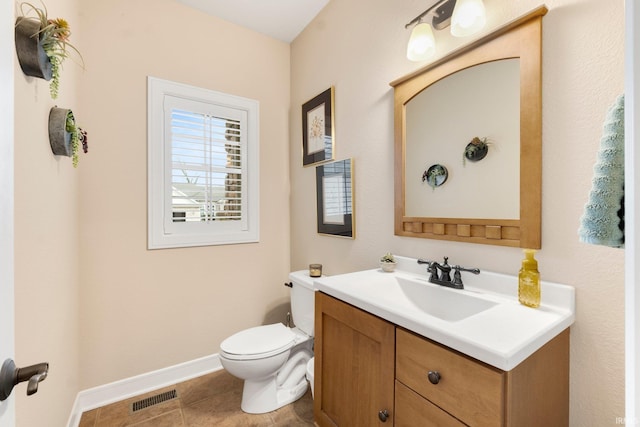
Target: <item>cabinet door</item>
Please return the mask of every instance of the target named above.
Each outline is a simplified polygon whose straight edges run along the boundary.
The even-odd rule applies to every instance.
[[[393,324],[317,291],[315,311],[315,384],[314,417],[317,424],[321,427],[330,426],[351,427],[394,426],[394,375],[395,353],[395,328]],[[380,416],[380,411],[386,411],[386,416]]]

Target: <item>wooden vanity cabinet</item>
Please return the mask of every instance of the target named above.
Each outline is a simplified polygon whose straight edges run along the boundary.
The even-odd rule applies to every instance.
[[[567,329],[510,371],[504,371],[483,363],[404,329],[396,328],[396,384],[404,385],[414,391],[426,401],[435,405],[457,419],[448,423],[425,423],[424,426],[458,426],[458,421],[470,426],[559,427],[569,425],[569,330]],[[398,389],[396,386],[396,419],[401,420]],[[405,427],[416,425],[413,419],[409,423],[397,422],[395,427]],[[437,373],[434,385],[428,376],[430,372]]]
[[[426,399],[467,424],[474,424],[486,426],[502,426],[504,380],[502,371],[469,358],[398,327],[396,341],[396,379]]]
[[[395,353],[395,325],[350,305],[316,291],[315,304],[315,365],[314,380],[315,384],[314,411],[314,418],[317,426],[365,427],[393,425]]]
[[[318,426],[342,426],[449,427],[472,426],[528,427],[561,427],[569,425],[569,329],[564,331],[510,371],[503,371],[399,327],[350,305],[319,292],[316,294],[315,383],[314,418]],[[385,410],[387,415],[379,419],[379,412]]]

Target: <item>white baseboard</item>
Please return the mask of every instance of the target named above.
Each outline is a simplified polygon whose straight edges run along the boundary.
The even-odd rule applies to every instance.
[[[155,390],[181,382],[222,369],[218,354],[214,354],[151,372],[128,378],[78,392],[68,423],[68,427],[77,427],[83,412]]]

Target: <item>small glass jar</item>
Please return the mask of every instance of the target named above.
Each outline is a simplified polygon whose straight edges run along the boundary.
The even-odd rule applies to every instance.
[[[309,267],[309,273],[310,277],[321,277],[322,275],[322,264],[310,264]]]

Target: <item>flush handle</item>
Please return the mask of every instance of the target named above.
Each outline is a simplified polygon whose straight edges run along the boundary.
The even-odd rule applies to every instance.
[[[292,288],[293,286],[292,282],[286,282],[285,281],[284,286]]]
[[[441,376],[439,372],[435,371],[429,371],[428,374],[428,378],[431,383],[435,385],[439,383],[441,378]]]
[[[27,390],[27,395],[31,395],[37,392],[39,383],[45,380],[48,374],[49,364],[45,362],[18,369],[12,359],[6,359],[3,364],[0,370],[0,401],[6,400],[11,393],[15,385],[19,383],[28,381]]]
[[[389,413],[388,410],[384,409],[384,410],[379,411],[378,416],[381,422],[386,422],[389,417]]]

